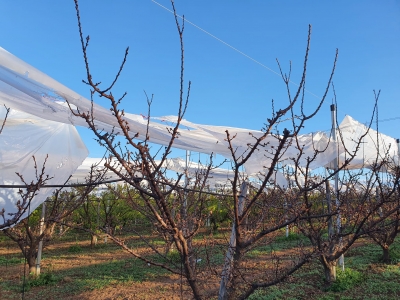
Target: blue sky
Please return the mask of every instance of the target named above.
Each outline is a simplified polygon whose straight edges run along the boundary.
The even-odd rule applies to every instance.
[[[299,83],[307,37],[308,24],[312,24],[312,38],[307,77],[307,89],[316,95],[322,96],[331,70],[336,48],[340,50],[334,80],[338,103],[338,117],[339,121],[347,114],[362,122],[369,120],[374,102],[373,90],[380,90],[379,115],[380,120],[395,119],[378,123],[380,131],[395,138],[400,138],[400,1],[262,1],[204,0],[190,1],[176,0],[177,14],[184,14],[187,19],[271,69],[278,71],[277,57],[286,72],[292,60],[292,81]],[[80,3],[84,34],[91,37],[89,57],[95,81],[108,83],[116,72],[126,47],[131,47],[127,64],[113,94],[129,92],[123,105],[126,111],[138,114],[147,112],[144,91],[154,95],[152,116],[176,115],[179,91],[180,54],[178,37],[173,15],[150,0],[132,1],[92,1]],[[187,119],[196,123],[260,129],[271,114],[271,99],[274,99],[276,109],[288,104],[284,84],[279,76],[249,59],[191,25],[186,23],[184,36],[185,48],[185,79],[193,81]],[[0,0],[2,15],[0,19],[0,46],[82,95],[89,98],[89,89],[81,81],[86,75],[79,40],[75,10],[73,1],[14,1]],[[330,106],[333,95],[329,93],[327,100],[318,116],[305,125],[304,133],[330,128]],[[83,128],[79,130],[90,151],[90,157],[103,154],[92,140],[93,135]],[[306,97],[306,108],[309,112],[318,102],[318,98],[308,93]],[[157,0],[161,5],[172,8],[168,0]]]

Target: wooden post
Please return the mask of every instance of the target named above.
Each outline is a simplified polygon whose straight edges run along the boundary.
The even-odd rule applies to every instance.
[[[225,259],[223,270],[221,275],[221,279],[219,293],[218,300],[226,300],[228,295],[227,294],[227,286],[232,272],[232,268],[233,256],[235,251],[236,245],[236,238],[235,223],[233,222],[229,246]],[[244,181],[241,186],[241,191],[240,193],[238,206],[239,216],[243,213],[243,209],[246,195],[247,193],[248,185],[246,181]]]

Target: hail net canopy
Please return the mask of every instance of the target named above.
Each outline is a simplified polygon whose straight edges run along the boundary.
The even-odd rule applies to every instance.
[[[22,184],[21,178],[15,173],[21,174],[27,184],[35,180],[35,171],[32,156],[36,157],[37,165],[41,168],[47,156],[46,172],[51,178],[50,184],[62,184],[76,171],[75,179],[84,177],[84,173],[88,168],[88,160],[81,166],[88,153],[74,126],[87,126],[86,121],[73,115],[73,111],[92,112],[95,125],[100,131],[118,133],[119,124],[108,108],[93,103],[0,47],[0,107],[0,125],[6,116],[5,106],[11,110],[0,138],[0,184],[7,185]],[[372,166],[384,158],[383,154],[397,164],[399,154],[395,139],[372,130],[366,135],[368,128],[347,115],[339,127],[341,134],[337,142],[333,141],[330,135],[323,132],[308,133],[297,137],[300,150],[294,140],[288,140],[286,149],[280,159],[282,165],[290,165],[301,154],[299,162],[300,167],[307,165],[307,161],[318,149],[322,153],[308,166],[314,169],[322,167],[330,168],[334,159],[339,156],[339,164],[356,152],[356,158],[350,163],[349,168],[359,168]],[[174,142],[174,147],[197,152],[219,154],[230,160],[231,154],[226,137],[226,130],[235,137],[231,142],[237,157],[245,155],[254,141],[265,133],[256,130],[199,124],[182,120],[179,137]],[[141,115],[126,113],[124,117],[128,124],[132,135],[143,141],[148,133],[150,142],[167,146],[171,137],[169,130],[177,120],[176,116],[155,117],[148,120]],[[256,177],[265,174],[271,164],[273,154],[278,144],[278,136],[268,135],[246,163],[244,173],[248,176]],[[3,208],[6,213],[14,213],[18,199],[17,189],[1,188],[0,193],[0,212]],[[31,211],[42,202],[52,193],[52,189],[41,189],[31,206]],[[216,182],[227,181],[233,175],[227,170],[216,170],[214,176]],[[163,167],[182,172],[182,161],[171,160]],[[275,172],[275,182],[282,186],[286,186],[286,179],[280,172]],[[189,166],[188,172],[202,166]],[[360,150],[356,145],[363,136]]]

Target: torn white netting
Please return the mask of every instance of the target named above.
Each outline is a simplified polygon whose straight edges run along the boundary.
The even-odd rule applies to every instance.
[[[46,184],[55,185],[61,185],[65,183],[71,175],[88,155],[88,151],[74,126],[57,122],[45,120],[28,114],[11,109],[0,137],[0,185],[23,185],[24,183],[16,173],[21,174],[25,182],[29,184],[36,181],[36,170],[40,175],[43,165],[45,168],[44,173],[52,178],[46,182]],[[18,212],[17,204],[21,199],[18,188],[4,188],[0,190],[0,211],[4,208],[4,217],[9,219],[13,216],[8,215]],[[50,196],[55,189],[50,188],[39,189],[38,193],[31,202],[30,210],[32,211]],[[0,106],[0,124],[2,124],[6,113],[6,108]],[[35,169],[34,156],[37,164],[37,170]],[[27,216],[27,212],[21,217],[23,218]]]

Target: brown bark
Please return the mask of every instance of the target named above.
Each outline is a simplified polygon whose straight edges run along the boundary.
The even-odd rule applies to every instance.
[[[329,260],[328,258],[323,255],[321,255],[320,260],[323,266],[324,270],[325,282],[326,280],[327,285],[331,285],[332,283],[336,281],[336,270],[337,260],[332,260],[334,261]]]
[[[91,248],[92,248],[97,245],[98,237],[95,235],[91,235]]]
[[[381,247],[383,251],[383,255],[382,259],[385,264],[389,264],[391,261],[390,253],[389,249],[389,245],[385,245],[381,246]]]
[[[36,275],[36,255],[32,253],[32,255],[29,255],[28,259],[27,257],[27,261],[29,268],[29,273],[33,275]]]
[[[237,246],[236,247],[233,257],[233,265],[232,269],[233,271],[232,275],[232,279],[229,285],[229,287],[227,293],[227,297],[226,299],[230,300],[237,299],[237,293],[239,286],[240,275],[238,271],[240,270],[242,259],[241,251],[239,250]]]

